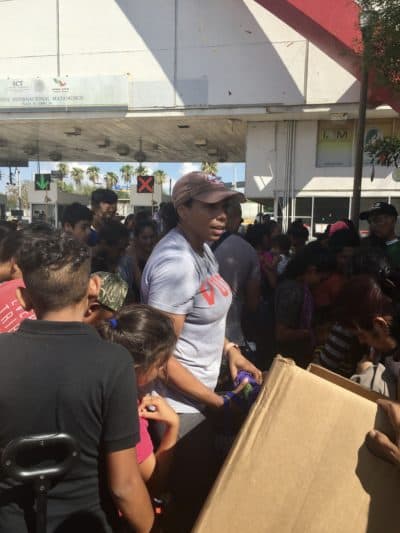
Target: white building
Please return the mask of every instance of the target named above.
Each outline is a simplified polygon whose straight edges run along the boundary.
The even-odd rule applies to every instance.
[[[351,200],[355,134],[359,85],[353,76],[317,47],[254,0],[76,0],[11,0],[0,3],[0,67],[0,166],[36,158],[75,161],[193,161],[210,160],[246,162],[246,195],[287,219],[301,216],[313,226],[349,214]],[[364,206],[376,199],[389,199],[400,207],[400,184],[393,179],[391,169],[378,168],[374,182],[370,181],[370,168],[366,164],[363,185]],[[397,113],[387,106],[368,110],[368,131],[387,135],[398,129]]]

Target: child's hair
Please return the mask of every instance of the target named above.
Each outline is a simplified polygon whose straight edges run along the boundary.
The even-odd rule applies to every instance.
[[[36,235],[41,235],[45,234],[50,235],[55,229],[44,223],[32,223],[22,230],[16,231],[8,231],[5,235],[0,244],[0,262],[3,263],[12,259],[15,258],[24,242],[28,242]]]
[[[157,232],[157,228],[156,223],[152,220],[147,219],[149,220],[143,220],[138,222],[135,226],[134,231],[134,235],[137,239],[140,235],[146,228],[150,228],[154,233],[155,235]]]
[[[359,236],[356,232],[349,229],[340,229],[331,235],[328,242],[328,247],[335,255],[341,252],[346,247],[357,248],[360,244],[360,240]]]
[[[174,349],[177,339],[171,319],[165,314],[158,310],[146,305],[140,304],[134,304],[123,307],[111,320],[102,322],[98,327],[99,334],[105,339],[123,346],[131,353],[136,369],[143,373],[156,364],[161,367],[166,363]]]
[[[51,233],[43,232],[33,232],[25,234],[20,247],[16,255],[16,261],[22,272],[24,281],[34,308],[36,312],[53,311],[62,309],[71,305],[79,303],[84,297],[87,291],[90,273],[90,253],[89,248],[69,235],[64,235],[58,230]]]
[[[257,249],[263,245],[264,240],[265,236],[270,238],[273,231],[276,227],[278,225],[276,221],[271,221],[264,223],[257,223],[249,226],[246,233],[245,237],[247,241],[252,246]]]
[[[291,247],[291,243],[290,239],[287,235],[283,234],[275,236],[271,240],[271,246],[272,248],[277,247],[283,255],[288,255]]]
[[[296,239],[300,239],[306,241],[308,240],[309,236],[309,231],[302,221],[302,219],[297,219],[291,223],[287,232],[288,236]]]
[[[103,224],[98,233],[98,243],[104,243],[109,246],[113,246],[118,244],[120,240],[124,239],[129,240],[129,232],[127,228],[123,224],[118,221],[114,220],[110,220]]]
[[[80,221],[86,221],[91,223],[93,218],[93,212],[89,208],[82,204],[77,202],[75,202],[65,207],[62,217],[62,227],[68,222],[72,228]]]
[[[91,202],[92,208],[96,208],[100,206],[100,203],[116,204],[118,200],[118,196],[113,190],[100,188],[93,191],[91,195]]]
[[[334,269],[334,263],[333,258],[330,252],[319,244],[315,242],[308,245],[291,259],[288,263],[284,275],[286,279],[295,279],[304,274],[310,266],[314,266],[317,272],[332,272]]]
[[[373,321],[376,316],[390,316],[395,319],[395,308],[392,301],[385,295],[377,282],[370,275],[360,275],[354,277],[345,284],[337,300],[337,308],[336,312],[338,321],[346,327],[354,328],[356,326],[368,330],[373,329]]]

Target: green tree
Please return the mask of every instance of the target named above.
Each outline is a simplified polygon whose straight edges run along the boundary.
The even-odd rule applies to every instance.
[[[100,168],[96,166],[89,166],[86,170],[86,176],[88,177],[89,181],[95,184],[99,183],[100,173]]]
[[[104,178],[105,182],[105,185],[107,189],[111,189],[117,185],[118,181],[118,176],[116,173],[112,172],[107,172]]]
[[[368,66],[369,70],[373,70],[378,84],[388,85],[400,92],[400,0],[358,0],[361,12],[361,25],[363,28],[363,43],[359,44],[360,54],[364,54],[365,61]]]
[[[162,185],[166,182],[167,179],[167,175],[165,171],[161,169],[154,171],[154,175],[155,181],[157,184]]]
[[[129,199],[130,197],[130,196],[129,192],[121,190],[117,191],[116,192],[116,193],[119,199]]]
[[[140,163],[137,167],[134,168],[134,174],[137,178],[137,176],[148,175],[150,174],[150,170],[146,167],[144,166]]]
[[[85,195],[90,196],[91,194],[97,187],[90,183],[83,183],[81,187],[80,188],[80,192]]]
[[[7,199],[7,207],[10,209],[20,208],[23,209],[29,209],[28,192],[28,186],[27,188],[28,181],[23,181],[20,187],[20,194],[21,192],[20,200],[20,204],[18,197],[18,189],[17,185],[7,185],[5,191]]]
[[[61,177],[61,181],[63,181],[67,176],[68,178],[70,171],[69,166],[67,163],[59,162],[57,166],[57,171],[60,173]]]
[[[75,184],[78,189],[81,187],[84,176],[84,171],[82,168],[78,167],[73,167],[71,171],[71,177],[73,180]]]
[[[201,171],[211,175],[217,175],[218,169],[218,163],[214,162],[211,162],[205,161],[201,163]]]
[[[64,192],[74,192],[74,187],[71,183],[67,183],[60,181],[58,182],[57,183],[58,189]]]
[[[135,170],[133,166],[129,164],[124,164],[120,169],[121,176],[123,180],[124,183],[129,187],[131,183]]]

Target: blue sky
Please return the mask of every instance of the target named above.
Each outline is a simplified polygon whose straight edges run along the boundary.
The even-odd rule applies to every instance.
[[[184,162],[186,163],[143,163],[151,172],[160,169],[165,171],[172,181],[172,186],[179,177],[186,173],[200,168],[200,163]],[[218,175],[225,181],[231,181],[236,178],[237,182],[245,179],[245,163],[220,163],[218,166]],[[70,167],[79,167],[85,170],[90,166],[94,165],[100,167],[102,175],[110,171],[119,174],[120,167],[126,163],[120,162],[116,163],[94,162],[67,162]],[[35,173],[39,171],[37,162],[31,162],[29,167],[19,167],[21,181],[32,180]],[[40,162],[40,173],[47,173],[57,168],[57,162]],[[3,192],[8,181],[9,172],[9,168],[1,168],[2,178],[0,182],[0,191]],[[136,167],[137,162],[126,162]],[[168,191],[169,186],[168,179],[165,187]]]

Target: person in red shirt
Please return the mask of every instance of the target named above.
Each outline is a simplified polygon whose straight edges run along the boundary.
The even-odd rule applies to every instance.
[[[6,333],[16,331],[19,327],[20,323],[25,319],[36,319],[35,314],[33,310],[25,311],[21,305],[17,296],[17,289],[25,287],[22,277],[22,273],[18,265],[17,260],[18,253],[23,243],[30,239],[39,232],[46,232],[50,235],[51,227],[45,224],[32,224],[25,229],[18,231],[9,231],[0,242],[0,333]]]

